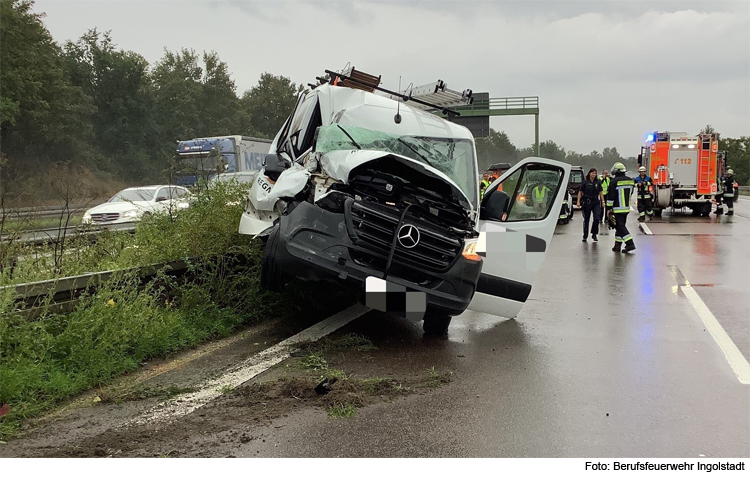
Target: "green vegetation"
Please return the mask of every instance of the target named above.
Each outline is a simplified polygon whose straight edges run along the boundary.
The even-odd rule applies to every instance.
[[[192,48],[165,52],[159,61],[151,65],[138,53],[118,48],[110,33],[91,28],[77,40],[58,44],[53,39],[31,0],[0,0],[0,53],[2,93],[0,99],[0,136],[3,140],[0,184],[5,207],[43,205],[56,195],[39,179],[39,175],[57,169],[64,172],[85,170],[91,191],[114,193],[100,189],[109,182],[116,185],[169,182],[169,169],[176,146],[175,141],[207,136],[237,134],[271,139],[291,110],[301,87],[285,77],[264,73],[256,86],[239,96],[228,65],[214,52],[196,53]]]
[[[431,388],[438,388],[450,382],[452,378],[453,372],[451,371],[437,371],[434,366],[427,370],[428,379],[427,386]]]
[[[344,404],[336,404],[331,406],[327,408],[327,413],[329,417],[338,418],[349,418],[353,417],[356,413],[357,407],[349,402]]]
[[[14,310],[14,288],[7,288],[0,293],[0,404],[8,404],[12,411],[0,419],[0,437],[9,435],[22,419],[35,416],[64,399],[92,387],[100,386],[121,373],[135,369],[149,358],[165,355],[197,344],[207,339],[226,336],[245,323],[269,316],[278,297],[261,291],[259,287],[258,263],[260,255],[259,243],[236,233],[241,206],[226,204],[235,201],[247,188],[233,182],[227,182],[200,193],[191,203],[191,207],[173,215],[156,215],[138,225],[135,234],[104,233],[96,244],[73,242],[56,264],[49,255],[21,260],[11,278],[8,270],[2,271],[2,283],[6,284],[98,270],[125,269],[145,264],[172,261],[191,257],[188,282],[162,272],[143,287],[133,271],[124,271],[78,303],[75,311],[65,315],[50,315],[29,323]]]
[[[733,139],[734,138],[720,139],[719,144],[719,150],[725,150],[727,154],[728,165],[735,171],[735,180],[739,185],[744,186],[750,185],[750,137],[746,136]]]

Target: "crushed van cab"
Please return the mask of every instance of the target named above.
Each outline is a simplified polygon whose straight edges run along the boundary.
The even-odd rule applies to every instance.
[[[300,95],[292,113],[274,139],[263,169],[250,190],[240,224],[240,233],[266,238],[261,274],[262,286],[277,291],[293,278],[315,281],[326,280],[361,289],[368,305],[414,319],[424,318],[425,333],[445,334],[452,316],[462,313],[482,291],[486,298],[478,301],[478,310],[513,318],[528,294],[535,269],[495,261],[510,259],[517,246],[498,256],[490,245],[480,257],[477,247],[482,231],[496,233],[501,230],[538,240],[536,250],[549,243],[559,212],[570,166],[545,159],[525,159],[488,188],[480,204],[477,161],[474,140],[468,129],[414,106],[421,102],[409,94],[394,93],[359,78],[355,84],[351,74],[334,73],[333,80]],[[511,189],[539,178],[527,176],[538,171],[547,172],[548,190],[544,213],[522,210]],[[420,103],[427,109],[441,109],[432,103]],[[498,239],[494,236],[480,241],[488,243]]]

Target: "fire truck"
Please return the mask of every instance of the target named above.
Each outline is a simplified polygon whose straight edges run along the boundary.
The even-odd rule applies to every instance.
[[[655,132],[649,134],[638,158],[639,166],[645,166],[654,183],[653,191],[654,211],[658,217],[668,207],[676,208],[689,207],[695,215],[706,216],[710,214],[712,207],[712,201],[721,189],[719,183],[725,169],[725,154],[718,151],[719,133],[701,133],[697,135],[690,135],[685,132]]]

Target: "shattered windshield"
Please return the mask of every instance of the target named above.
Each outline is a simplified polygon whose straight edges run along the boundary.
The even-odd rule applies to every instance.
[[[476,208],[477,178],[473,150],[473,141],[468,139],[404,136],[352,126],[333,124],[320,128],[316,145],[316,152],[326,153],[337,150],[348,150],[361,149],[378,150],[404,156],[424,163],[438,170],[447,176],[462,190]]]

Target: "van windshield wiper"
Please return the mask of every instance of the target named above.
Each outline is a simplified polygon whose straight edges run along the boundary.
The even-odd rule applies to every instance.
[[[342,126],[337,124],[338,128],[348,137],[355,146],[357,149],[361,150],[361,147],[354,139]]]
[[[424,156],[411,144],[405,141],[401,138],[400,137],[395,139],[400,142],[409,149],[416,154],[426,163],[431,166],[433,166],[432,165],[428,159]]]

